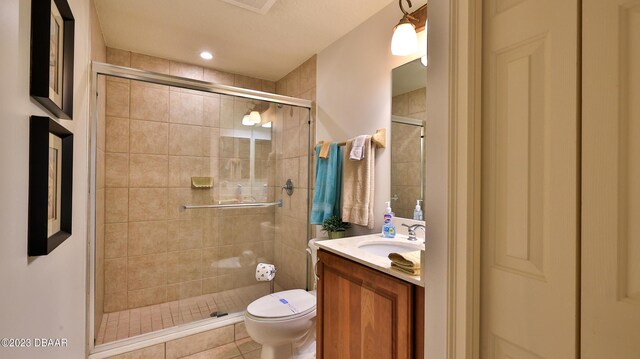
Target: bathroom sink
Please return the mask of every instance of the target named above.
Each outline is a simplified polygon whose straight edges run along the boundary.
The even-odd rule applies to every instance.
[[[368,240],[360,242],[357,246],[360,249],[371,254],[387,258],[390,253],[401,253],[425,249],[422,242],[411,242],[405,239],[377,239],[375,240]]]

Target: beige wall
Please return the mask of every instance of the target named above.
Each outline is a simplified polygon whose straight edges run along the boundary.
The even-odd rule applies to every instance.
[[[88,175],[88,146],[87,129],[89,109],[89,67],[91,38],[90,10],[88,1],[68,0],[75,19],[73,111],[73,120],[59,120],[63,126],[74,133],[73,170],[73,192],[72,235],[47,256],[27,257],[29,159],[29,116],[36,115],[54,117],[29,97],[31,0],[2,0],[0,4],[0,43],[3,50],[0,54],[0,77],[3,85],[0,89],[0,130],[4,136],[0,144],[0,167],[2,171],[0,178],[0,226],[3,230],[0,245],[0,282],[2,286],[0,300],[0,338],[66,338],[68,343],[67,347],[33,348],[0,348],[0,358],[46,358],[51,359],[84,358],[86,350],[86,279]]]
[[[390,53],[390,41],[393,29],[400,17],[396,3],[392,3],[322,51],[318,55],[317,102],[318,109],[317,140],[341,140],[365,133],[373,133],[378,127],[389,127],[391,108],[391,69],[416,58],[393,57]],[[423,207],[427,229],[425,280],[427,284],[425,298],[425,357],[442,358],[447,356],[447,319],[448,311],[447,296],[449,225],[448,211],[449,179],[449,141],[450,71],[449,67],[450,9],[452,2],[434,1],[429,4],[429,65],[427,70],[429,82],[427,96],[426,152],[429,157],[426,167],[425,203]],[[390,197],[390,156],[386,150],[377,150],[375,185],[376,186],[374,212],[376,223],[375,232],[380,231],[385,202]],[[420,41],[424,41],[425,35],[423,31],[419,35]]]
[[[422,149],[421,139],[422,133],[422,127],[403,123],[391,122],[391,196],[398,194],[398,200],[392,202],[395,217],[412,219],[417,199],[422,199],[421,193],[422,189],[421,177],[422,161],[421,153]],[[426,87],[392,97],[392,114],[421,121],[426,121]]]
[[[391,70],[418,57],[418,55],[403,57],[393,56],[390,51],[390,42],[393,29],[401,16],[397,3],[392,3],[347,34],[323,50],[318,54],[317,99],[318,112],[317,131],[317,140],[342,141],[363,134],[373,134],[379,128],[390,128],[391,108]],[[384,202],[390,200],[390,182],[391,158],[389,149],[377,149],[376,154],[375,187],[374,198],[374,215],[375,227],[372,231],[360,226],[353,226],[352,234],[364,234],[380,231],[386,206]],[[419,35],[420,42],[424,41],[425,35],[423,31]]]
[[[310,127],[313,133],[315,125],[316,75],[317,59],[315,55],[302,64],[276,83],[276,89],[278,94],[311,100],[314,104],[311,113],[311,120],[307,109],[287,107],[283,108],[276,124],[276,143],[281,144],[283,149],[277,149],[281,159],[277,164],[277,178],[276,189],[282,186],[289,177],[293,182],[296,189],[291,197],[283,193],[283,208],[276,208],[276,218],[277,228],[275,244],[275,260],[279,270],[275,281],[284,289],[305,288],[307,280],[307,254],[305,250],[307,246],[307,232],[309,211],[308,207],[309,185],[309,159],[308,154],[314,137],[312,132],[310,142],[309,135]]]
[[[426,163],[425,204],[423,208],[426,225],[426,243],[424,276],[425,288],[425,358],[444,358],[451,349],[447,347],[448,336],[451,332],[448,326],[447,316],[452,317],[448,307],[451,291],[446,280],[452,275],[449,271],[449,253],[455,250],[449,246],[452,240],[449,233],[451,222],[449,215],[449,200],[451,193],[449,174],[451,170],[449,162],[451,92],[449,84],[452,78],[450,67],[450,34],[449,30],[454,28],[455,20],[450,13],[450,8],[455,7],[450,2],[434,1],[429,4],[429,65],[427,69],[428,86],[427,97],[427,120],[425,130],[425,152],[429,155]],[[468,249],[461,245],[456,250],[463,251]],[[461,36],[460,43],[465,44],[463,35],[457,35]],[[468,272],[461,272],[457,274],[463,276]],[[460,305],[461,311],[468,307]],[[467,71],[462,65],[460,71]],[[468,208],[460,208],[461,213]],[[466,88],[460,87],[461,93]],[[461,236],[462,230],[457,230]]]
[[[254,273],[255,265],[238,268],[228,268],[220,265],[222,260],[243,256],[243,252],[252,251],[255,260],[273,261],[274,208],[212,210],[208,209],[179,211],[182,204],[212,204],[235,197],[235,183],[227,183],[225,162],[242,153],[242,144],[237,141],[221,141],[227,131],[238,131],[235,124],[247,107],[247,101],[228,96],[184,90],[171,87],[107,77],[106,101],[105,180],[105,313],[165,302],[255,284]],[[108,63],[190,78],[265,91],[274,91],[275,83],[115,49],[107,48]],[[191,189],[191,176],[214,177],[214,187],[210,189]],[[245,192],[243,196],[245,200],[253,193]]]

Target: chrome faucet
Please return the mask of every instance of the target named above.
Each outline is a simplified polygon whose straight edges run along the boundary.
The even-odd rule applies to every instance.
[[[426,227],[425,226],[420,224],[408,225],[403,223],[402,226],[404,226],[408,228],[408,236],[409,234],[408,240],[411,241],[417,241],[415,230],[418,228],[422,228],[424,232],[426,229]]]

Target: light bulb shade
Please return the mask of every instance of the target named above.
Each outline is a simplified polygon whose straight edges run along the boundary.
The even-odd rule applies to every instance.
[[[249,117],[250,121],[254,124],[259,124],[262,120],[259,112],[257,111],[251,111],[249,115]]]
[[[272,122],[270,122],[272,121],[268,122],[262,125],[261,127],[266,128],[271,128],[272,126]]]
[[[254,126],[254,124],[251,119],[250,116],[251,115],[245,115],[242,120],[242,125],[247,126]]]
[[[405,56],[413,53],[418,50],[418,40],[414,25],[407,21],[402,21],[395,27],[391,43],[391,51],[393,55],[400,56]]]

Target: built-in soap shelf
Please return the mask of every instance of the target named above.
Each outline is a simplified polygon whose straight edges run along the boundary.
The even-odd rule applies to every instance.
[[[212,188],[214,183],[213,177],[191,177],[191,184],[192,188],[197,189],[205,189]]]

